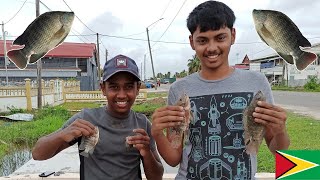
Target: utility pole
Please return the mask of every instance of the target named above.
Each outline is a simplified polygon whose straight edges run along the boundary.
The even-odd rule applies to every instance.
[[[42,66],[41,57],[37,62],[37,78],[38,90],[38,94],[37,98],[38,104],[37,102],[38,109],[41,109],[42,107],[42,85],[41,76]],[[40,14],[40,5],[39,7],[40,0],[36,0],[36,19]]]
[[[99,45],[99,35],[100,34],[96,33],[97,39],[97,56],[98,70],[98,77],[99,83],[101,80],[101,73],[100,64],[100,60]]]
[[[153,74],[153,78],[155,86],[155,90],[157,90],[157,84],[155,75],[153,61],[152,56],[150,43],[149,36],[149,32],[148,27],[146,28],[148,43],[150,56],[152,68]]]
[[[146,80],[146,54],[144,54],[144,80]]]
[[[8,74],[7,69],[8,61],[7,57],[6,53],[7,55],[6,42],[6,34],[5,34],[6,32],[4,30],[4,22],[2,22],[2,31],[3,35],[4,49],[4,62],[6,74],[6,83],[7,87],[9,85],[8,80]]]
[[[141,80],[142,78],[142,66],[143,62],[141,62],[141,64],[140,71],[141,69],[140,75]]]

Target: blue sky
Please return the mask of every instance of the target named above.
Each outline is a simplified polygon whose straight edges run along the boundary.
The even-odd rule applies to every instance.
[[[70,42],[75,42],[96,43],[96,38],[95,33],[106,35],[100,37],[100,50],[101,64],[104,64],[106,58],[104,48],[108,49],[109,54],[108,59],[119,54],[123,54],[135,59],[139,66],[144,65],[144,56],[146,53],[146,77],[152,77],[152,71],[148,50],[146,27],[163,17],[164,19],[159,21],[150,27],[150,39],[153,41],[179,42],[175,43],[151,42],[155,72],[167,73],[170,70],[171,74],[187,69],[187,61],[194,53],[188,43],[188,39],[189,33],[186,27],[186,19],[191,10],[204,0],[137,0],[133,1],[127,0],[60,0],[41,0],[40,9],[41,14],[49,10],[70,11],[68,7],[64,2],[65,1],[83,23],[76,18],[74,21],[70,35],[65,41]],[[235,26],[237,34],[236,41],[231,50],[229,58],[230,64],[239,63],[247,53],[250,59],[256,58],[275,52],[262,42],[255,31],[251,14],[253,9],[272,9],[281,11],[289,16],[296,24],[307,39],[312,43],[316,43],[320,42],[319,20],[317,18],[320,7],[320,2],[311,0],[297,1],[284,0],[280,1],[274,0],[261,0],[257,1],[247,0],[222,0],[233,9],[237,17]],[[27,0],[24,5],[25,0],[0,0],[1,4],[0,11],[0,22],[5,22],[5,30],[9,35],[14,36],[9,38],[13,39],[23,33],[25,29],[35,18],[35,0]],[[125,38],[132,38],[136,40],[123,39]],[[116,38],[107,36],[118,36]],[[18,11],[22,6],[22,10]]]

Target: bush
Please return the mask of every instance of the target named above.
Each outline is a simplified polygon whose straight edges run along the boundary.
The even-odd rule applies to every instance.
[[[316,76],[313,76],[309,77],[309,78],[308,82],[304,85],[304,89],[306,90],[313,91],[320,90],[320,84],[317,82],[319,82],[317,77]]]

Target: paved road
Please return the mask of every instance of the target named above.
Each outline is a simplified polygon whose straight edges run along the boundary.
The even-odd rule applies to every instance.
[[[299,114],[309,115],[310,116],[320,120],[320,94],[319,92],[315,93],[311,92],[298,92],[278,91],[273,91],[273,92],[275,103],[283,107],[284,108]]]

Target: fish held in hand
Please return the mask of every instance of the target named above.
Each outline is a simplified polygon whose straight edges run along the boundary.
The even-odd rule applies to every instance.
[[[266,99],[264,95],[261,91],[258,91],[248,106],[244,109],[243,113],[243,117],[244,137],[246,148],[246,153],[248,154],[252,154],[256,155],[258,153],[259,147],[262,141],[264,136],[265,130],[263,125],[254,121],[253,113],[258,105],[257,104],[258,101],[265,101]]]
[[[97,143],[98,143],[99,139],[99,131],[98,127],[95,127],[95,134],[94,134],[90,136],[85,137],[85,136],[82,137],[81,142],[79,148],[80,151],[83,151],[79,154],[86,157],[89,157],[89,154],[92,154]]]
[[[298,28],[292,20],[286,15],[281,12],[272,10],[258,10],[254,9],[252,13],[253,18],[256,30],[262,41],[263,41],[270,47],[276,51],[279,56],[283,58],[286,62],[290,64],[294,64],[299,71],[303,70],[317,59],[317,55],[314,53],[302,51],[301,48],[306,47],[311,47],[311,43],[304,37]]]
[[[190,100],[188,95],[184,93],[178,100],[175,104],[177,106],[182,106],[184,109],[185,113],[184,117],[184,121],[178,126],[169,128],[168,131],[168,136],[171,141],[171,145],[173,148],[177,148],[180,146],[184,139],[185,142],[188,137],[189,125],[192,118],[191,109]]]
[[[28,64],[37,62],[41,58],[47,54],[48,52],[62,43],[69,33],[74,19],[74,12],[55,11],[51,11],[42,14],[35,19],[18,38],[13,41],[13,45],[20,45],[24,47],[21,49],[17,49],[6,52],[8,57],[19,69],[25,69]]]

